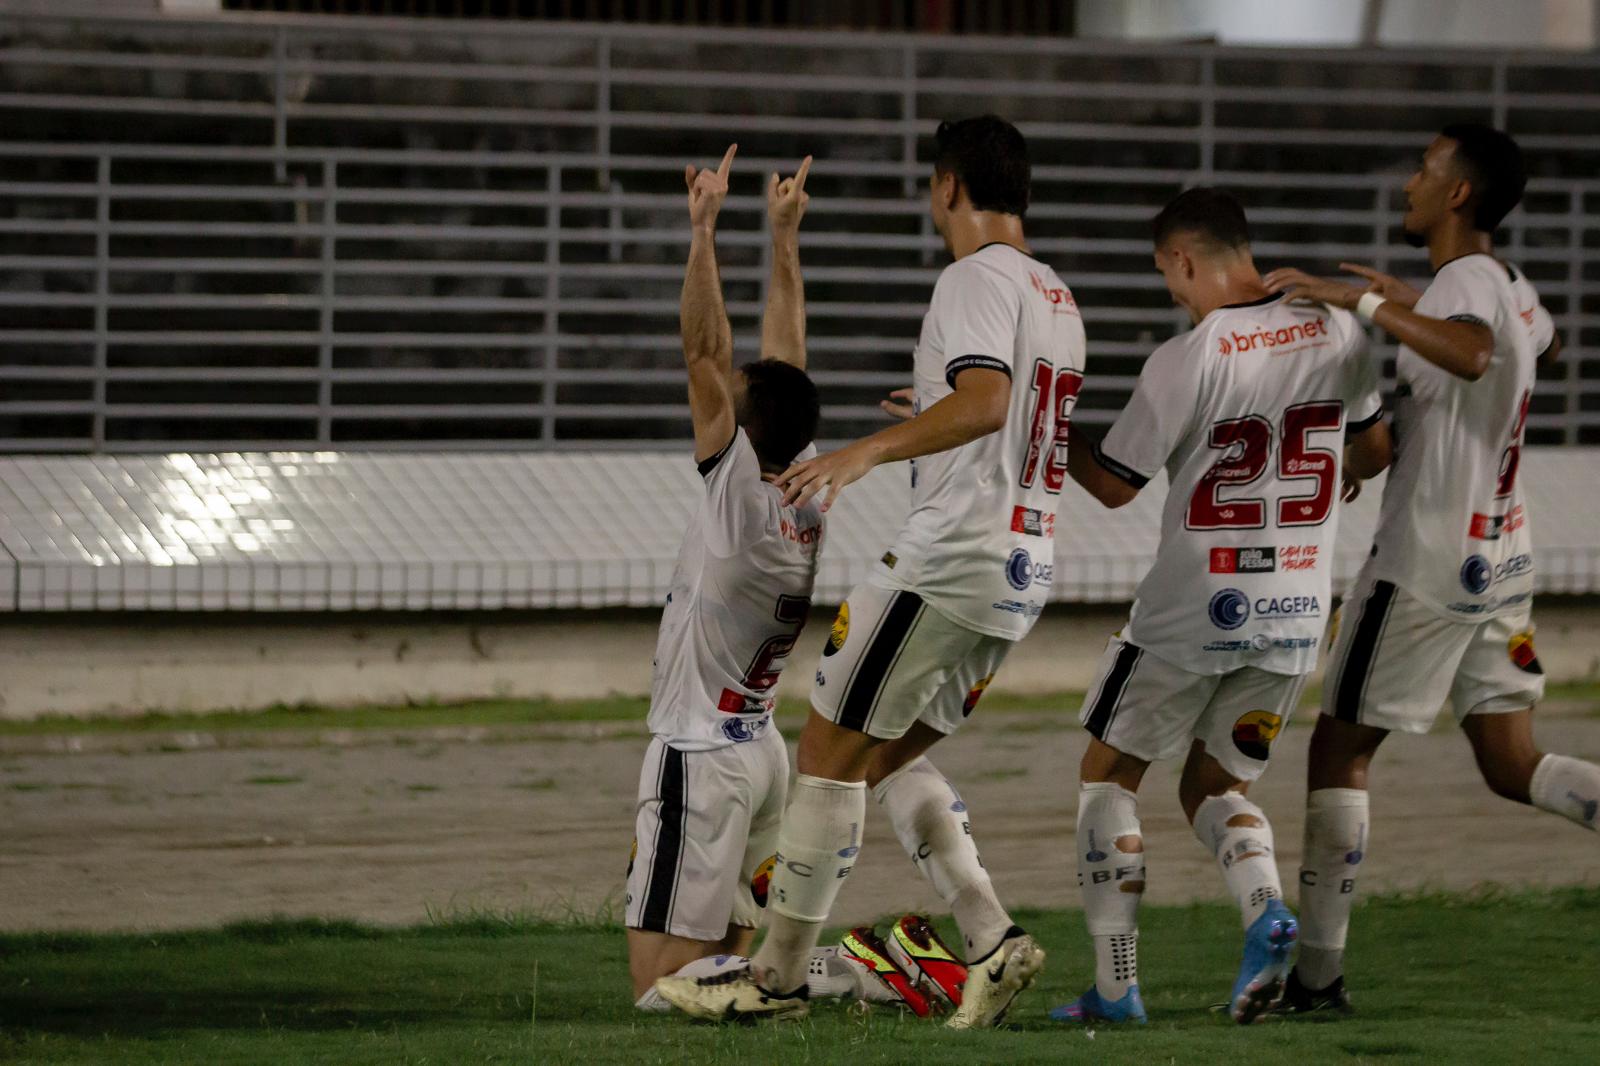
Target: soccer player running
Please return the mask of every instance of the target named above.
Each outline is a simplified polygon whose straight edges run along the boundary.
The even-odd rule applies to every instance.
[[[1240,911],[1246,942],[1230,1001],[1231,1016],[1241,1024],[1255,1021],[1283,991],[1297,921],[1283,902],[1271,828],[1264,812],[1247,797],[1313,671],[1327,607],[1343,470],[1364,478],[1380,472],[1391,458],[1376,365],[1358,320],[1347,311],[1297,304],[1270,292],[1253,263],[1245,214],[1234,197],[1213,189],[1196,187],[1172,200],[1154,219],[1155,262],[1176,302],[1189,312],[1196,328],[1163,344],[1147,359],[1130,402],[1099,446],[1086,447],[1078,436],[1069,454],[1070,476],[1109,508],[1125,505],[1162,469],[1169,480],[1156,562],[1138,587],[1128,625],[1110,639],[1081,715],[1092,738],[1082,760],[1077,835],[1077,864],[1087,922],[1096,950],[1096,983],[1075,1002],[1051,1013],[1064,1021],[1146,1021],[1137,980],[1137,910],[1146,882],[1136,793],[1150,762],[1187,753],[1178,799],[1201,844],[1211,852]]]
[[[939,126],[930,195],[932,221],[955,260],[939,277],[914,355],[913,417],[835,452],[797,465],[782,475],[787,501],[803,507],[821,493],[825,511],[845,488],[879,464],[914,458],[911,514],[870,578],[849,593],[821,658],[798,751],[798,775],[780,832],[780,858],[772,880],[767,936],[746,976],[726,981],[667,978],[656,984],[663,997],[696,1017],[716,1020],[805,1015],[806,958],[859,852],[867,786],[886,810],[903,845],[955,914],[970,964],[961,1004],[948,1024],[965,1029],[993,1025],[1043,965],[1044,951],[1012,922],[978,857],[964,803],[925,753],[962,724],[1013,644],[1028,632],[1044,604],[1051,579],[1054,510],[1065,476],[1068,421],[1082,379],[1085,335],[1072,295],[1053,271],[1028,253],[1022,225],[1029,197],[1029,166],[1022,134],[1000,118],[984,116]]]
[[[1557,358],[1560,343],[1527,277],[1493,254],[1492,233],[1521,198],[1526,178],[1520,151],[1511,137],[1487,126],[1449,125],[1430,143],[1407,186],[1403,227],[1410,244],[1427,248],[1435,277],[1424,293],[1367,267],[1344,266],[1369,281],[1363,288],[1280,269],[1266,278],[1272,288],[1355,310],[1399,339],[1395,412],[1396,457],[1384,493],[1373,551],[1347,600],[1323,691],[1322,713],[1311,740],[1301,897],[1303,944],[1283,1002],[1287,1011],[1348,1010],[1342,954],[1359,864],[1370,848],[1367,782],[1372,756],[1391,731],[1426,733],[1448,697],[1488,786],[1501,796],[1551,812],[1594,830],[1600,798],[1600,765],[1538,750],[1532,734],[1532,710],[1545,685],[1532,642],[1531,602],[1534,565],[1519,472],[1521,448],[1537,362]]]
[[[818,505],[786,503],[774,480],[798,456],[815,455],[811,442],[819,416],[818,392],[805,372],[804,307],[796,242],[810,157],[790,180],[770,179],[768,200],[773,243],[772,285],[763,321],[762,359],[735,370],[714,245],[715,227],[736,146],[730,147],[716,171],[685,168],[692,237],[680,309],[697,464],[706,489],[694,508],[678,557],[658,636],[648,726],[652,734],[640,776],[634,853],[627,879],[626,925],[634,993],[641,1009],[665,1009],[651,989],[655,979],[712,956],[748,954],[760,912],[750,886],[758,864],[773,854],[790,771],[784,741],[771,723],[774,686],[807,616],[824,531]]]

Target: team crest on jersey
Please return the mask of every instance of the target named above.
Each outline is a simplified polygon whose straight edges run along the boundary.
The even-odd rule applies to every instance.
[[[1281,731],[1283,720],[1280,715],[1263,710],[1255,710],[1244,713],[1234,724],[1232,731],[1233,742],[1240,752],[1250,758],[1264,762],[1268,757],[1271,743]]]
[[[850,623],[850,613],[847,601],[841,605],[832,625],[829,639],[823,651],[823,657],[832,656],[840,650],[848,638]]]
[[[1536,655],[1533,643],[1533,632],[1529,630],[1513,635],[1508,643],[1508,652],[1512,662],[1520,669],[1530,674],[1541,675],[1545,672]]]
[[[962,712],[964,718],[970,715],[977,705],[995,675],[991,674],[981,678],[969,692],[964,700]]]
[[[751,893],[757,905],[763,908],[767,906],[770,885],[776,863],[776,856],[772,855],[763,860],[753,872],[750,883]]]

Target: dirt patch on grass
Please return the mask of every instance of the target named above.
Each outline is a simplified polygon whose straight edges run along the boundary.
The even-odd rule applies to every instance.
[[[7,827],[0,857],[0,928],[186,928],[272,914],[410,923],[442,910],[591,911],[619,897],[631,841],[634,794],[646,737],[634,726],[538,733],[488,730],[368,732],[345,743],[324,733],[251,736],[251,744],[118,745],[115,736],[72,752],[39,744],[0,756],[0,823]],[[1374,767],[1374,835],[1361,889],[1459,888],[1489,881],[1521,886],[1600,882],[1600,858],[1589,835],[1557,819],[1497,799],[1480,783],[1464,738],[1453,731],[1391,739]],[[1071,706],[1056,713],[982,714],[932,756],[970,802],[976,839],[1005,900],[1016,905],[1077,906],[1073,845],[1077,765],[1085,742]],[[1220,897],[1220,877],[1182,819],[1176,800],[1176,765],[1154,767],[1141,792],[1152,903]],[[841,923],[912,907],[939,909],[877,811],[870,811],[863,855],[839,902]],[[1305,752],[1311,715],[1305,712],[1278,742],[1272,769],[1253,793],[1273,820],[1284,879],[1292,885],[1300,850]],[[1542,720],[1538,733],[1545,748],[1600,760],[1600,718],[1567,715]]]

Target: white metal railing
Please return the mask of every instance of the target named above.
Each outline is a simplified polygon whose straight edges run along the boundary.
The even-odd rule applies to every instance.
[[[937,116],[997,108],[1017,120],[1034,145],[1036,196],[1029,220],[1034,244],[1077,289],[1090,333],[1093,382],[1078,417],[1104,423],[1130,387],[1143,356],[1180,324],[1149,264],[1145,222],[1166,196],[1196,179],[1231,186],[1251,205],[1258,259],[1331,265],[1350,257],[1407,273],[1424,267],[1393,231],[1405,166],[1440,122],[1468,116],[1503,123],[1519,136],[1538,174],[1506,234],[1507,255],[1526,267],[1554,312],[1570,354],[1538,391],[1531,433],[1546,443],[1600,441],[1600,229],[1599,59],[1587,55],[1370,53],[591,25],[422,24],[368,19],[0,16],[0,115],[26,135],[1,144],[0,268],[0,450],[170,451],[243,447],[436,448],[635,448],[682,437],[685,415],[675,331],[676,293],[686,235],[675,171],[729,137],[747,142],[721,245],[739,349],[753,355],[765,264],[756,176],[816,151],[815,196],[803,236],[814,368],[826,396],[824,435],[840,438],[872,424],[877,394],[899,382],[940,258],[918,190],[927,166],[917,155]]]

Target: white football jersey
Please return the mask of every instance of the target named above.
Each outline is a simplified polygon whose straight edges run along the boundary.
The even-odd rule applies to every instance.
[[[1127,640],[1188,671],[1209,676],[1248,666],[1289,676],[1311,672],[1328,615],[1345,435],[1372,425],[1382,414],[1378,367],[1359,321],[1349,312],[1273,298],[1213,310],[1192,330],[1165,343],[1146,360],[1132,398],[1094,454],[1102,466],[1139,488],[1164,467],[1169,480],[1157,560],[1138,587],[1126,634]]]
[[[1434,318],[1480,322],[1493,330],[1494,348],[1487,372],[1477,381],[1466,381],[1436,367],[1403,345],[1398,352],[1394,427],[1397,453],[1384,491],[1371,568],[1375,576],[1401,587],[1445,617],[1471,622],[1491,617],[1532,598],[1534,565],[1527,513],[1518,475],[1525,427],[1538,357],[1551,343],[1555,328],[1532,286],[1516,269],[1486,254],[1470,254],[1442,265],[1414,310]]]
[[[1053,535],[1057,502],[1065,477],[1069,422],[1082,382],[1086,351],[1084,327],[1072,294],[1051,268],[1006,243],[991,243],[946,267],[937,281],[914,356],[915,407],[920,413],[953,392],[957,373],[970,367],[1002,370],[1012,379],[1007,421],[1000,430],[959,447],[913,460],[911,511],[888,552],[874,570],[873,581],[883,587],[912,590],[947,617],[977,632],[1014,640],[1024,637],[1043,608],[1053,579]]]
[[[782,490],[762,480],[758,458],[742,427],[723,451],[699,464],[707,491],[685,531],[660,627],[654,662],[648,727],[654,736],[680,751],[710,750],[754,739],[768,729],[778,677],[807,618],[824,530],[822,515],[815,501],[799,508],[782,504]],[[816,449],[808,446],[797,459],[813,458]]]

